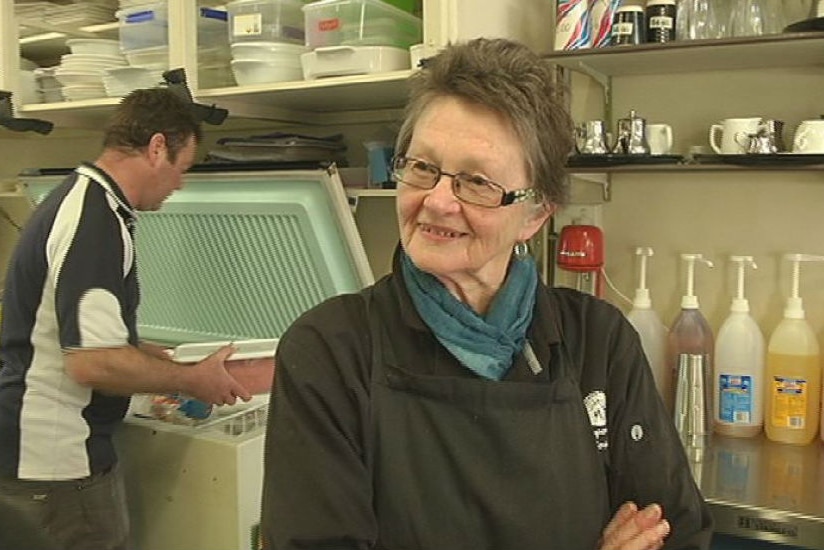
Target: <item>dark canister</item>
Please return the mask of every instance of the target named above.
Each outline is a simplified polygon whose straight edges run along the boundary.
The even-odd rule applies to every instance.
[[[611,45],[633,45],[645,42],[646,31],[645,30],[645,17],[644,8],[637,6],[622,6],[617,9],[614,15]]]
[[[646,7],[646,41],[653,43],[663,43],[675,40],[676,26],[676,15],[677,9],[675,0],[648,0]]]

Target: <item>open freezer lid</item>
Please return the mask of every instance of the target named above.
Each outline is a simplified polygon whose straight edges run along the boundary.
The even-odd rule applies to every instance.
[[[158,212],[139,212],[135,240],[141,295],[138,321],[140,338],[170,344],[230,340],[278,338],[299,315],[331,296],[356,291],[375,282],[336,168],[321,170],[261,171],[233,171],[229,165],[224,172],[186,174],[184,188],[173,193]],[[54,176],[20,178],[33,202],[37,202],[63,178]]]

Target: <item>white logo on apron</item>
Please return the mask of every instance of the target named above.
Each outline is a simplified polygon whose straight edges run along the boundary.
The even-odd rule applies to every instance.
[[[583,401],[591,424],[593,428],[593,432],[597,449],[600,451],[606,450],[608,446],[607,431],[606,400],[606,396],[603,391],[597,390],[588,394]]]

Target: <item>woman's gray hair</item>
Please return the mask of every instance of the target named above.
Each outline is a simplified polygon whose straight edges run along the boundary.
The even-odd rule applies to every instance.
[[[406,108],[405,118],[398,135],[395,149],[396,155],[404,155],[410,145],[414,128],[422,113],[434,99],[446,96],[458,97],[491,109],[507,118],[511,123],[523,146],[526,160],[526,172],[533,185],[543,193],[545,201],[559,205],[566,204],[569,194],[565,167],[568,156],[573,149],[573,123],[564,104],[562,91],[555,82],[555,72],[549,63],[523,44],[505,39],[490,39],[478,38],[465,43],[449,45],[436,56],[426,59],[424,67],[410,78],[410,99]]]

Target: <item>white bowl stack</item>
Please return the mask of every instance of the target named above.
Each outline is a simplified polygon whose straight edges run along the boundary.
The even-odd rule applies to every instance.
[[[305,46],[283,42],[256,41],[232,42],[231,47],[232,56],[231,67],[238,86],[277,82],[303,80],[303,76],[300,55],[309,51]]]
[[[78,101],[103,97],[107,95],[103,80],[107,69],[127,66],[126,59],[120,54],[118,41],[102,39],[74,39],[66,41],[72,53],[61,56],[61,64],[54,72],[54,76],[62,85],[62,95],[66,101]]]

